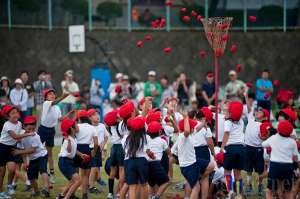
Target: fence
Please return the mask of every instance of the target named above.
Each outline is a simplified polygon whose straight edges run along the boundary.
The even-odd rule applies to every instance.
[[[10,29],[16,27],[47,27],[50,31],[54,28],[77,24],[85,24],[87,29],[91,31],[96,28],[100,28],[123,29],[128,31],[151,28],[151,21],[160,18],[165,18],[167,23],[165,29],[168,31],[179,29],[198,29],[202,27],[194,18],[188,23],[184,23],[182,18],[185,14],[181,12],[181,8],[186,7],[189,13],[192,10],[205,17],[218,16],[234,16],[233,28],[245,31],[260,29],[280,29],[284,31],[288,29],[300,26],[300,0],[172,0],[172,6],[167,6],[165,0],[81,0],[0,0],[0,25]],[[251,23],[246,19],[251,15],[257,16],[257,23]]]

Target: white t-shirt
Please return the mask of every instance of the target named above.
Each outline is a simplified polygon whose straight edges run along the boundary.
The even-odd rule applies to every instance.
[[[153,160],[149,158],[147,158],[149,162],[150,161],[160,161],[162,159],[163,153],[166,149],[167,151],[168,146],[167,142],[160,137],[159,136],[153,139],[149,137],[148,141],[148,145],[149,149],[153,152],[155,156],[155,160]]]
[[[61,82],[61,85],[63,93],[67,93],[70,92],[72,93],[79,92],[79,88],[77,83],[73,81],[70,83],[64,80],[64,81]],[[65,98],[65,99],[60,102],[64,103],[75,104],[76,100],[76,97],[72,96],[74,95],[70,95]],[[66,89],[64,88],[67,83],[68,89]]]
[[[92,149],[93,147],[93,138],[98,136],[97,132],[95,127],[87,123],[80,123],[82,124],[78,124],[79,130],[79,131],[76,135],[77,143],[80,144],[89,144]]]
[[[229,138],[227,143],[226,146],[232,144],[243,144],[244,142],[244,135],[243,131],[244,127],[244,123],[242,119],[238,122],[233,122],[230,120],[226,120],[224,124],[224,132],[229,132]]]
[[[259,136],[260,132],[260,128],[261,122],[259,122],[255,121],[255,119],[253,115],[253,112],[250,112],[248,115],[248,123],[246,127],[245,134],[245,144],[254,147],[261,147],[262,140],[261,140]]]
[[[195,163],[196,161],[196,156],[195,151],[192,140],[190,136],[186,137],[185,137],[183,133],[180,133],[177,140],[178,154],[178,158],[180,167],[186,167],[191,165]]]
[[[122,139],[124,135],[124,133],[123,135],[124,131],[118,133],[121,135],[119,137],[117,130],[117,126],[111,126],[110,129],[111,134],[109,134],[110,136],[110,140],[112,144],[120,144],[122,143]]]
[[[100,123],[99,122],[98,126],[93,126],[96,130],[97,135],[98,139],[98,143],[99,145],[104,142],[105,137],[108,137],[109,135],[104,124]],[[93,143],[89,146],[92,148],[94,147],[94,143],[92,142]]]
[[[71,152],[69,153],[67,149],[68,143],[69,141],[66,139],[64,140],[62,145],[61,148],[60,152],[58,156],[60,157],[64,157],[72,159],[75,157],[77,149],[77,142],[76,138],[71,137],[73,136],[68,136],[68,139],[70,139],[71,147]]]
[[[224,168],[222,167],[218,167],[216,166],[214,170],[215,172],[213,176],[212,183],[213,184],[218,184],[222,182],[224,182]]]
[[[120,134],[123,135],[128,135],[129,133],[129,132],[126,126],[122,120],[118,125],[118,129]]]
[[[30,160],[34,160],[38,158],[43,157],[47,155],[47,151],[42,143],[38,134],[33,135],[35,136],[31,136],[23,138],[18,144],[17,147],[22,149],[26,149],[35,148],[35,152],[31,154],[28,155],[29,159]]]
[[[140,142],[140,146],[136,153],[136,158],[140,158],[142,157],[146,158],[148,157],[146,152],[149,148],[148,141],[149,143],[149,139],[152,139],[147,135],[146,134],[146,138],[144,144],[144,145],[145,146],[141,147],[142,142]],[[126,145],[126,140],[128,136],[129,135],[125,135],[122,140],[122,146],[125,152],[125,160],[129,159],[128,150],[128,145]]]
[[[224,131],[225,115],[222,113],[218,113],[218,142],[222,142],[223,140]],[[215,118],[215,113],[213,113],[213,117]]]
[[[272,147],[270,161],[274,162],[285,163],[293,163],[293,156],[298,156],[298,152],[297,145],[294,139],[293,139],[289,137],[284,137],[280,135],[277,133],[269,138],[265,141],[262,144],[263,147]]]
[[[173,127],[166,124],[163,124],[162,126],[164,130],[164,131],[168,137],[172,137],[174,132],[174,128]]]
[[[6,121],[4,124],[1,132],[0,143],[7,145],[12,146],[16,145],[17,141],[10,136],[9,131],[12,131],[17,134],[21,134],[22,130],[22,125],[19,121],[15,124],[9,121]]]
[[[212,138],[212,133],[210,128],[206,128],[205,127],[201,128],[198,132],[192,132],[194,133],[190,134],[191,140],[192,142],[194,147],[205,146],[209,145],[207,143],[207,138]]]
[[[171,154],[178,156],[178,140],[176,140],[173,145],[171,149]]]
[[[52,107],[52,101],[44,101],[42,110],[41,121],[41,125],[50,128],[52,128],[56,126],[58,122],[59,118],[61,118],[62,117],[61,112],[58,106],[57,105],[53,105]]]

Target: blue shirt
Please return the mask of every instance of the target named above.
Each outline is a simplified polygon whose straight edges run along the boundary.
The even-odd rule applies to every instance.
[[[273,86],[271,81],[269,80],[262,79],[258,79],[256,82],[256,100],[261,100],[268,101],[270,100],[270,96],[268,99],[265,99],[265,96],[266,92],[259,89],[261,87],[272,89],[273,89]]]

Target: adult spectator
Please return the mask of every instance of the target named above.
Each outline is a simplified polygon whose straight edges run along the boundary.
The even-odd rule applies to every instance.
[[[160,79],[160,84],[162,88],[162,93],[161,102],[162,102],[166,99],[173,97],[174,97],[174,92],[173,87],[169,84],[169,80],[167,75],[163,75]]]
[[[214,75],[212,72],[207,72],[206,76],[206,80],[202,83],[202,94],[205,101],[205,106],[214,105],[215,94],[215,90]]]
[[[88,84],[84,83],[81,87],[80,95],[81,99],[82,100],[86,102],[88,107],[89,107],[90,103],[90,96],[91,98],[90,91],[90,86]]]
[[[34,86],[35,95],[36,111],[37,118],[39,118],[42,107],[42,105],[44,101],[43,91],[47,89],[52,89],[53,87],[51,82],[46,80],[46,71],[42,70],[37,73],[38,75],[38,80],[33,83],[33,88]]]
[[[10,95],[10,100],[13,105],[16,106],[21,113],[21,120],[26,115],[27,107],[28,98],[28,94],[26,89],[24,89],[24,86],[22,80],[18,78],[18,79],[15,80],[15,87],[11,90]]]
[[[236,71],[232,70],[229,73],[230,82],[228,82],[225,88],[226,96],[227,99],[233,101],[238,101],[242,102],[243,97],[243,93],[245,92],[247,88],[245,83],[243,81],[239,80],[238,81],[238,77]]]
[[[148,72],[148,81],[145,83],[144,88],[144,96],[147,97],[153,97],[153,107],[158,107],[160,104],[161,99],[162,89],[160,85],[156,80],[156,72],[152,70]]]
[[[118,94],[115,90],[117,89],[114,89],[118,86],[121,86],[122,84],[123,74],[121,73],[117,73],[115,76],[116,82],[111,83],[108,89],[109,93],[109,96],[111,101],[115,100],[115,98],[116,98]]]
[[[130,83],[128,75],[123,75],[122,81],[121,84],[121,94],[120,92],[121,99],[130,99],[131,97],[130,87]]]
[[[77,83],[73,80],[74,74],[73,70],[67,70],[64,74],[65,79],[61,82],[62,93],[68,93],[72,94],[70,95],[63,100],[61,101],[63,109],[62,107],[62,109],[63,115],[67,114],[71,109],[75,108],[76,98],[77,92],[79,95],[79,88]]]
[[[273,85],[271,81],[269,79],[269,73],[270,73],[268,69],[266,69],[261,72],[261,78],[256,81],[256,96],[257,104],[258,106],[268,110],[270,111],[271,110],[271,93],[273,92]],[[268,97],[267,93],[269,93],[270,94]]]
[[[22,80],[24,87],[27,91],[28,94],[27,109],[26,115],[32,115],[34,106],[34,98],[35,94],[33,85],[30,83],[29,82],[29,73],[26,71],[22,71],[20,74],[20,79]]]
[[[102,108],[101,106],[102,102],[102,98],[104,94],[104,91],[99,80],[93,79],[92,80],[90,90],[90,104],[93,108],[97,109],[101,114]]]
[[[0,88],[5,91],[7,97],[9,97],[10,90],[11,88],[10,89],[10,84],[9,80],[6,76],[2,76],[0,80]]]
[[[176,82],[175,83],[174,88],[177,92],[177,96],[179,100],[179,104],[181,104],[181,106],[185,107],[189,105],[190,92],[190,88],[191,84],[190,80],[188,80],[185,73],[181,73],[178,77]]]

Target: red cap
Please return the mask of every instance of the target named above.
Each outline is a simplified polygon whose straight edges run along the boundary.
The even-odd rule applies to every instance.
[[[236,44],[232,44],[230,48],[231,53],[235,53],[237,50],[237,45]]]
[[[116,125],[117,121],[118,110],[113,110],[113,111],[106,113],[106,115],[104,117],[104,123],[108,126],[112,126]]]
[[[266,109],[262,109],[262,113],[263,111],[265,118],[266,116],[269,121],[270,117],[270,112]]]
[[[260,132],[259,137],[262,139],[266,139],[266,138],[268,135],[268,129],[271,128],[272,128],[272,123],[268,122],[263,122],[260,126]]]
[[[193,119],[190,119],[189,117],[189,124],[191,129],[194,129],[197,124],[197,121]],[[178,123],[179,129],[182,133],[184,130],[184,119],[180,120]]]
[[[55,90],[53,89],[47,89],[43,90],[43,95],[46,100],[47,95],[51,92],[55,93]]]
[[[211,123],[213,118],[213,115],[211,111],[208,107],[203,107],[199,110],[201,110],[205,117],[208,123]]]
[[[298,118],[297,117],[294,111],[290,108],[284,108],[286,109],[281,109],[279,113],[283,113],[289,117],[292,121],[294,121]]]
[[[121,93],[122,92],[122,88],[121,85],[117,85],[115,88],[115,92],[117,93]]]
[[[143,96],[143,98],[139,100],[138,105],[141,106],[145,103],[145,98]]]
[[[186,23],[190,22],[191,19],[190,16],[183,16],[182,20]]]
[[[215,155],[215,159],[217,163],[217,164],[222,165],[224,164],[224,153],[221,152]]]
[[[135,109],[134,108],[134,103],[132,101],[128,101],[128,102],[121,106],[119,110],[119,114],[122,119],[128,119],[131,115]]]
[[[3,106],[1,111],[3,116],[7,117],[10,112],[14,109],[18,109],[14,106],[10,105],[5,105]]]
[[[95,109],[89,109],[87,112],[88,117],[92,116],[93,114],[97,112],[97,110]]]
[[[35,116],[25,116],[23,120],[23,124],[33,124],[37,122],[37,120]]]
[[[293,130],[293,126],[289,121],[285,120],[281,121],[280,121],[278,125],[278,128],[277,129],[279,134],[285,137],[289,137],[292,134]]]
[[[242,115],[243,111],[243,105],[242,103],[237,101],[234,101],[229,103],[228,110],[230,117],[233,121],[239,121]]]
[[[281,84],[280,83],[279,80],[274,80],[273,83],[274,86],[277,87]]]
[[[210,78],[214,77],[214,73],[213,72],[209,72],[209,74],[208,72],[206,76]]]
[[[67,131],[75,124],[75,121],[69,118],[66,118],[62,120],[61,125],[61,131],[63,136],[66,136],[67,135]]]
[[[155,121],[154,121],[150,123],[149,122],[147,132],[150,134],[155,134],[160,132],[162,128],[162,126],[159,122]]]
[[[161,118],[161,112],[159,111],[154,111],[156,112],[150,111],[147,116],[146,121],[147,124],[149,124],[154,121],[160,122]]]
[[[76,120],[83,117],[89,117],[88,111],[84,110],[78,110],[77,114],[76,115]]]
[[[137,116],[139,117],[130,118],[128,119],[127,124],[128,129],[130,129],[132,131],[136,131],[143,130],[145,127],[145,118],[143,117]]]

